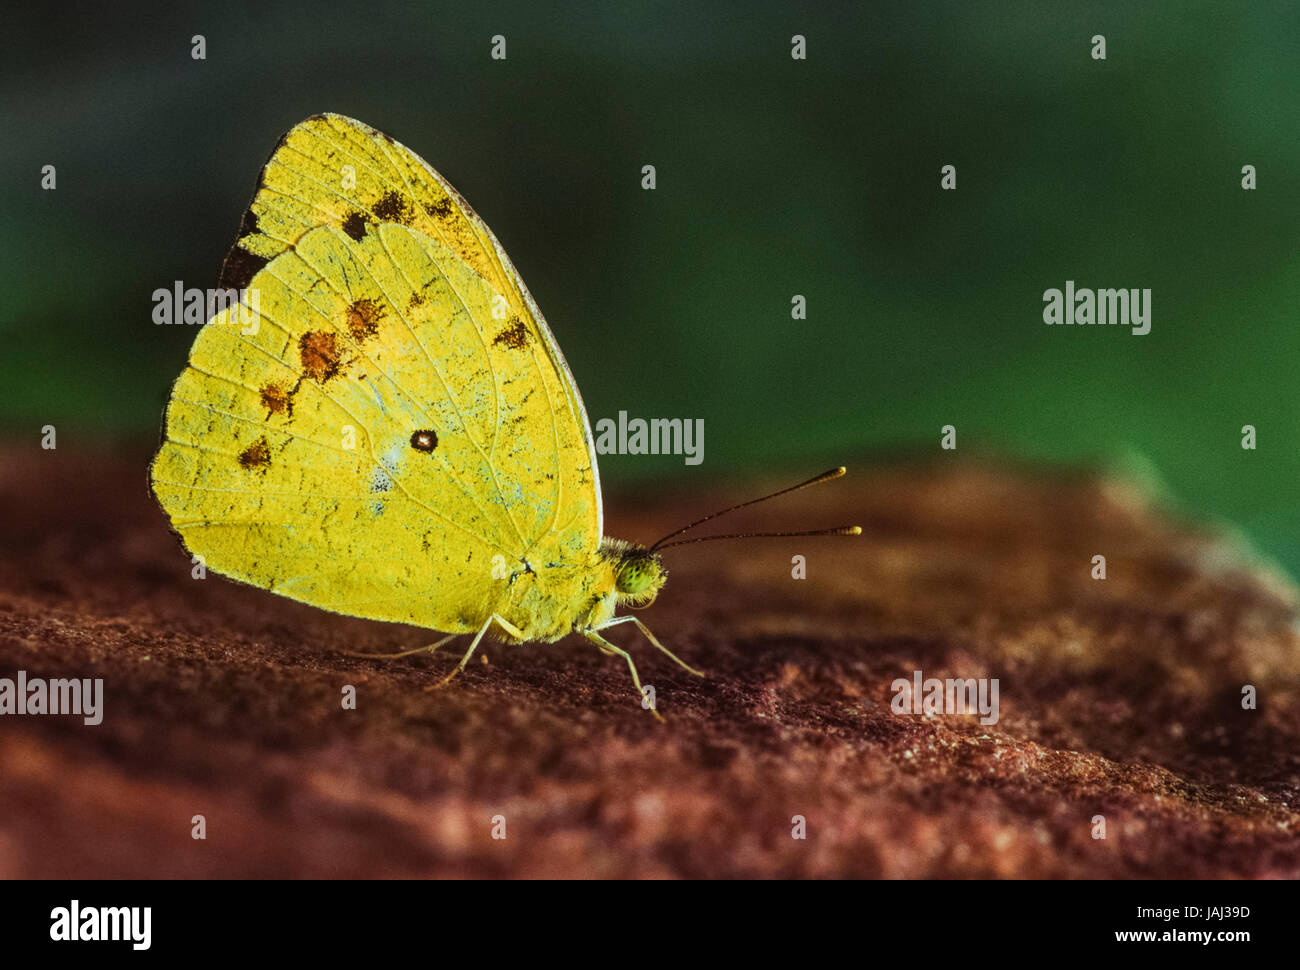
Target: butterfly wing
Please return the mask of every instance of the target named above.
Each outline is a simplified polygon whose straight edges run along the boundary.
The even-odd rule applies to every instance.
[[[334,225],[356,240],[374,226],[386,222],[401,224],[442,243],[499,293],[504,300],[494,308],[495,317],[537,333],[553,367],[563,379],[565,404],[586,448],[594,520],[587,527],[598,538],[603,532],[603,515],[594,442],[589,420],[574,378],[537,305],[494,234],[457,190],[421,157],[391,137],[353,118],[326,112],[304,120],[284,135],[261,172],[257,191],[241,223],[239,238],[224,262],[220,280],[222,288],[242,288],[264,264],[286,250],[299,236],[317,226]]]
[[[190,550],[217,571],[320,607],[369,618],[402,621],[453,632],[475,628],[493,611],[504,594],[491,575],[494,556],[511,572],[527,561],[577,562],[595,553],[601,534],[599,488],[589,425],[573,380],[536,306],[491,233],[451,189],[413,154],[381,137],[341,118],[325,116],[296,127],[275,152],[263,180],[236,252],[275,252],[245,281],[230,274],[245,257],[228,258],[223,284],[245,283],[245,302],[217,315],[201,329],[168,408],[166,439],[153,466],[153,488]],[[397,191],[399,174],[408,191],[398,213],[433,207],[449,224],[441,234],[426,234],[427,221],[385,222],[372,200]],[[301,157],[319,143],[317,165],[354,164],[357,188],[325,191],[324,170],[307,171]],[[324,216],[350,205],[379,216],[360,225]],[[307,228],[309,210],[319,223]]]

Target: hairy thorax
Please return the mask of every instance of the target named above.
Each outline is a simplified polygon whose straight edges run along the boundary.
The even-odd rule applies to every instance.
[[[507,591],[494,610],[524,632],[523,641],[553,642],[572,632],[583,632],[602,625],[612,617],[619,605],[636,606],[645,605],[654,599],[666,576],[658,557],[641,546],[611,538],[605,538],[598,549],[583,561],[550,565],[531,565],[509,577]]]

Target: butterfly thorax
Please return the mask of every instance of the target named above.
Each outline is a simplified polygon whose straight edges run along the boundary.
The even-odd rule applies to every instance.
[[[658,556],[640,545],[606,537],[588,562],[573,562],[538,568],[535,574],[520,576],[509,599],[494,608],[525,633],[525,640],[551,642],[572,633],[597,628],[613,617],[620,606],[633,607],[649,605],[663,586],[667,574]]]

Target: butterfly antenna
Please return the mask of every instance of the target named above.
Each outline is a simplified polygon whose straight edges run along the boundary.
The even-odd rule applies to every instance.
[[[656,544],[655,548],[664,549],[676,546],[717,540],[759,537],[831,536],[836,535],[856,536],[862,534],[861,526],[843,526],[828,529],[805,531],[781,532],[758,532],[715,535],[675,541],[660,545]]]
[[[739,509],[766,501],[780,496],[842,477],[846,472],[845,466],[839,466],[800,483],[774,492],[709,514],[665,536],[652,545],[648,551],[684,544],[721,539],[756,537],[803,536],[822,535],[861,535],[861,528],[857,526],[805,532],[748,533],[713,536],[675,542],[668,541],[691,530],[708,521]]]

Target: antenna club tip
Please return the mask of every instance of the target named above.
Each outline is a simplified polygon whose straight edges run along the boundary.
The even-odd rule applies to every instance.
[[[862,534],[862,527],[858,526],[853,526],[846,529],[846,534],[856,536]]]

